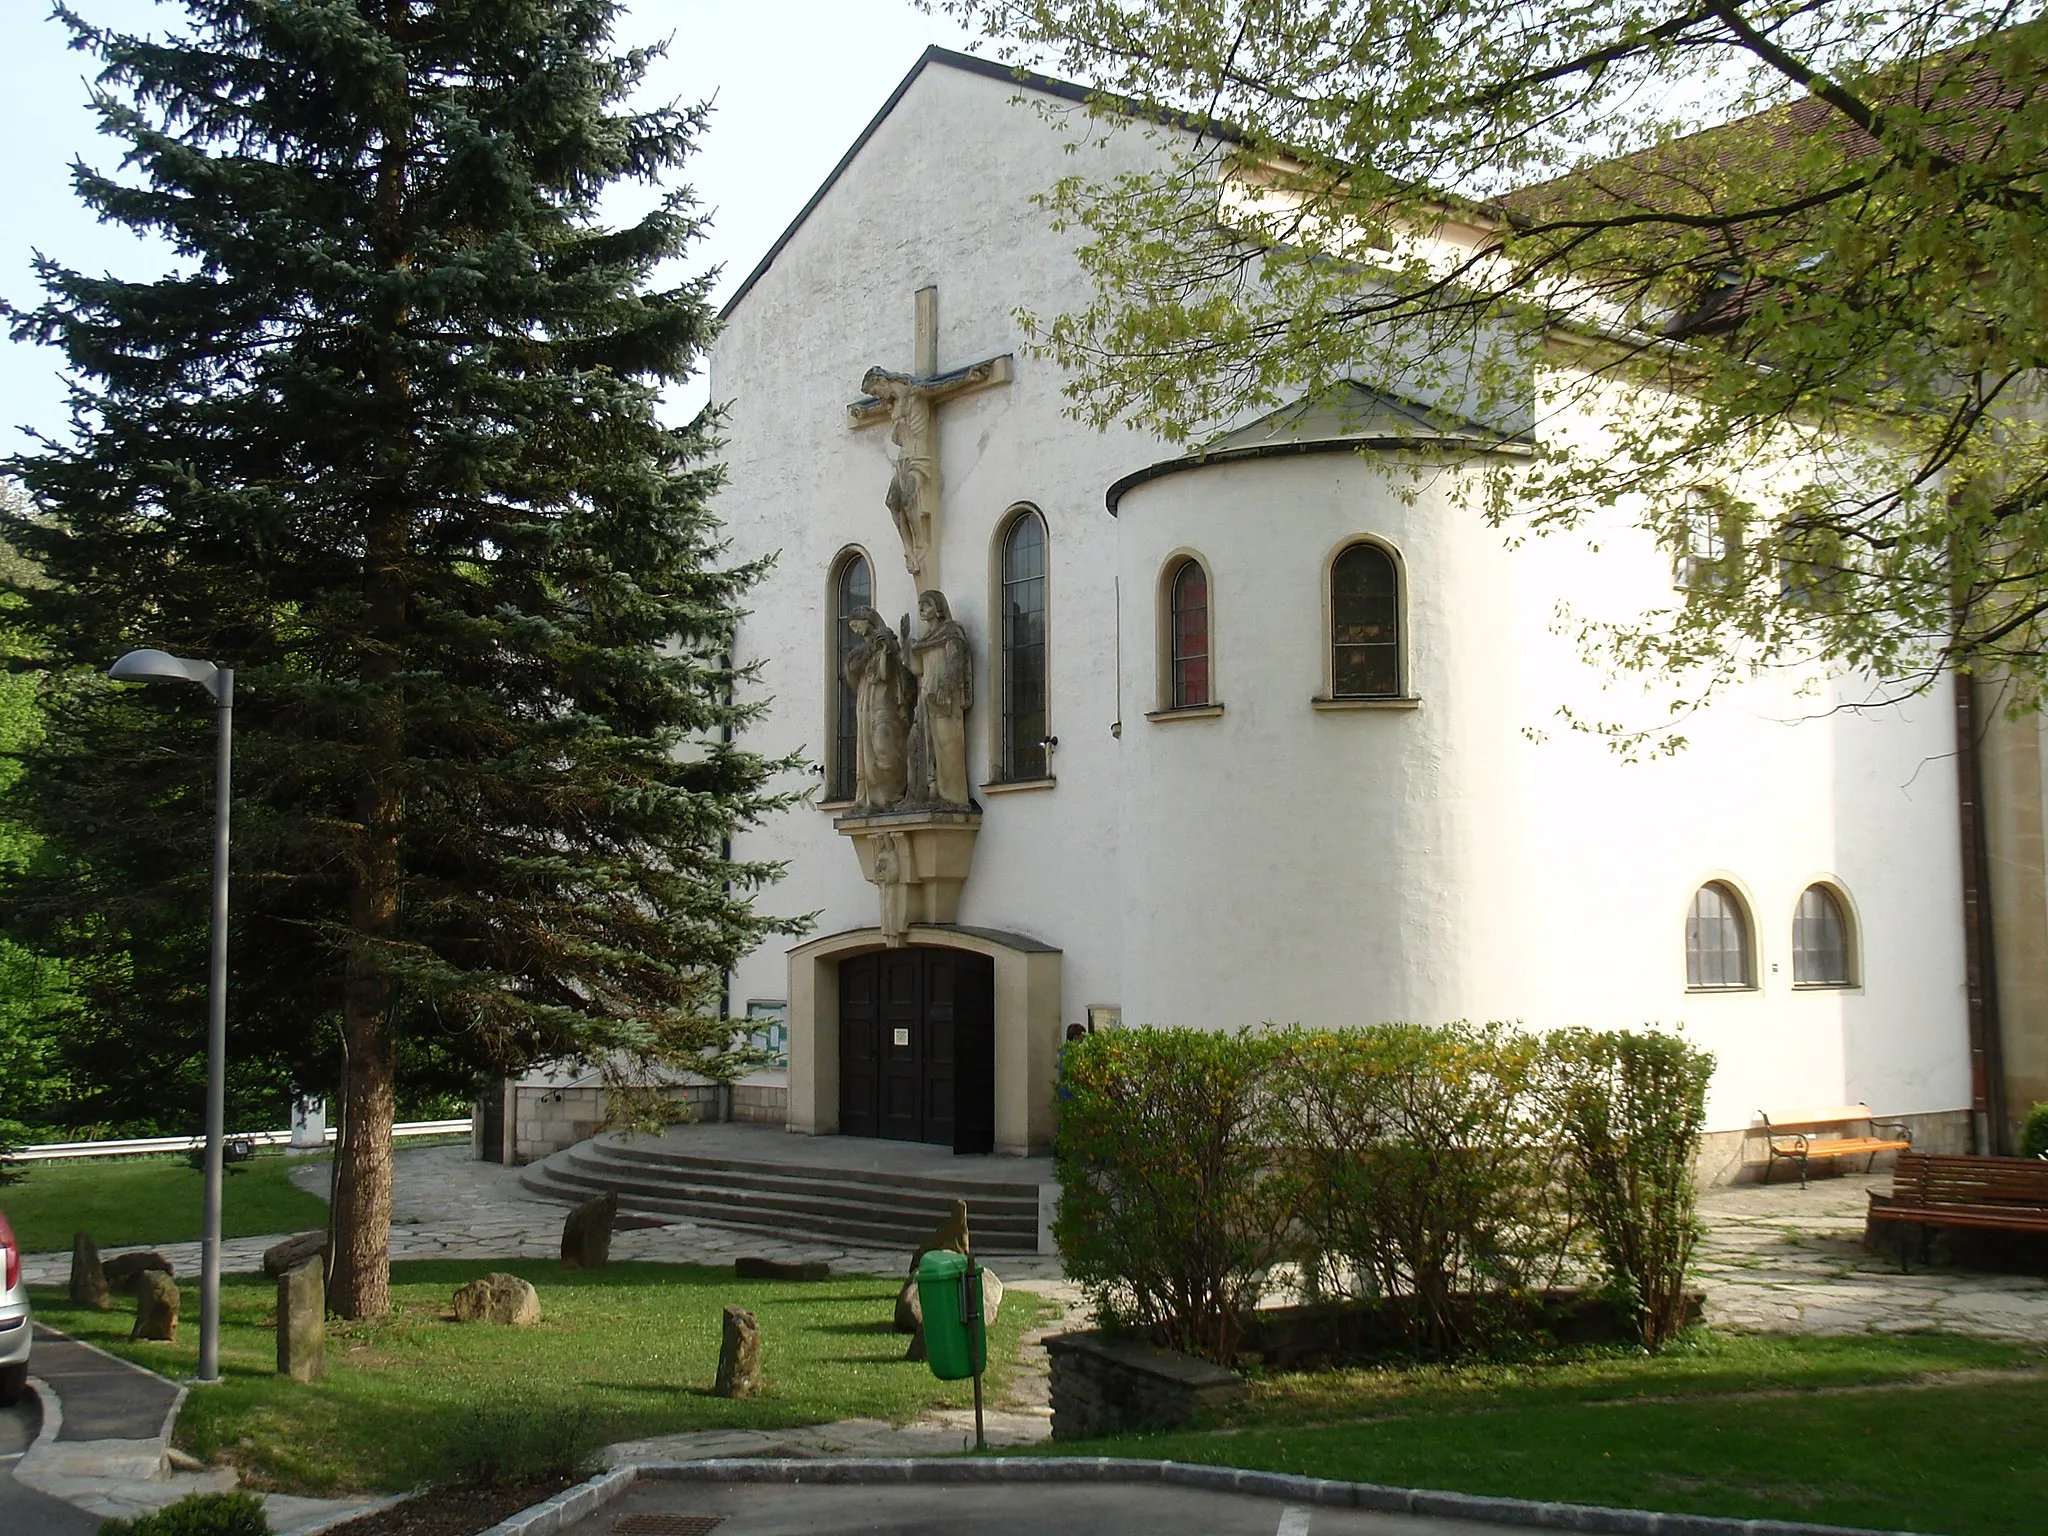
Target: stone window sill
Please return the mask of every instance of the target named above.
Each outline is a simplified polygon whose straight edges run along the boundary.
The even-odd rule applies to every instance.
[[[1370,698],[1332,698],[1319,696],[1311,699],[1312,708],[1318,711],[1335,712],[1402,710],[1415,710],[1420,708],[1422,701],[1419,696],[1374,697]]]
[[[1689,994],[1710,995],[1745,994],[1754,993],[1762,989],[1754,984],[1703,986],[1689,986],[1684,990]]]
[[[1024,780],[1001,781],[986,783],[981,786],[981,792],[985,794],[1000,794],[1054,789],[1057,781],[1055,777],[1048,777]]]
[[[1147,712],[1145,719],[1155,723],[1165,723],[1182,720],[1219,718],[1224,714],[1224,705],[1217,703],[1207,705],[1191,706]]]

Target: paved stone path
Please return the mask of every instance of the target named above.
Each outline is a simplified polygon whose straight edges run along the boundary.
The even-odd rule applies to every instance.
[[[1803,1191],[1794,1181],[1765,1186],[1745,1185],[1707,1191],[1700,1202],[1707,1233],[1697,1253],[1696,1276],[1706,1294],[1706,1318],[1716,1326],[1740,1331],[1827,1334],[1934,1330],[2048,1342],[2048,1278],[1941,1269],[1900,1273],[1896,1255],[1867,1252],[1861,1245],[1868,1191],[1889,1190],[1887,1176],[1849,1174],[1817,1179]]]
[[[565,1205],[535,1197],[519,1186],[519,1169],[475,1160],[463,1145],[402,1149],[395,1157],[393,1259],[550,1259],[558,1256]],[[777,1237],[680,1219],[671,1225],[618,1232],[611,1247],[614,1258],[720,1265],[744,1256],[831,1261],[836,1272],[901,1276],[909,1255],[895,1251]],[[990,1263],[1006,1281],[1079,1299],[1066,1284],[1057,1257],[1006,1254]],[[222,1266],[227,1273],[258,1270],[264,1249],[279,1239],[277,1235],[224,1241]],[[69,1276],[69,1252],[25,1255],[23,1268],[31,1284],[63,1284]],[[327,1161],[311,1159],[291,1174],[294,1183],[323,1199],[329,1194]],[[181,1277],[198,1272],[199,1243],[155,1244]],[[106,1257],[131,1250],[108,1246]]]

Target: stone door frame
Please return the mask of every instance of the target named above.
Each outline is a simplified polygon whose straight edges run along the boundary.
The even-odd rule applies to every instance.
[[[1020,934],[948,925],[913,925],[907,934],[910,944],[962,950],[991,958],[994,971],[994,1071],[995,1153],[1007,1156],[1043,1155],[1051,1149],[1055,1077],[1061,1032],[1062,958],[1060,950]],[[839,1129],[839,961],[888,946],[881,928],[862,928],[811,940],[788,951],[788,1130],[798,1134],[836,1134]]]

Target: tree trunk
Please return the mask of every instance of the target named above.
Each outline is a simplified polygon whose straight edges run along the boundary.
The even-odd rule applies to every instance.
[[[345,1089],[343,1129],[336,1151],[337,1171],[333,1224],[331,1308],[346,1319],[374,1317],[389,1311],[389,1243],[392,1208],[392,1130],[395,1101],[395,1034],[390,1023],[389,984],[380,966],[368,961],[352,961],[343,1023],[351,1065]]]
[[[366,592],[374,641],[368,648],[361,675],[375,687],[365,721],[358,809],[361,842],[349,909],[355,947],[348,958],[342,1024],[350,1068],[334,1221],[337,1258],[331,1304],[348,1319],[378,1316],[389,1309],[389,1239],[392,1204],[392,1129],[395,1108],[396,1022],[384,947],[398,936],[401,886],[400,844],[405,740],[402,704],[394,677],[404,636],[406,593],[400,566],[408,535],[404,514],[387,510],[372,522]]]
[[[407,411],[411,380],[397,352],[410,310],[400,301],[382,318],[386,335],[373,364],[371,390],[386,414],[386,435],[378,466],[382,485],[367,518],[364,572],[365,627],[358,670],[366,703],[359,754],[359,842],[349,912],[354,945],[348,957],[342,1025],[350,1068],[334,1218],[335,1279],[329,1303],[344,1318],[376,1317],[388,1311],[397,1023],[386,946],[398,937],[401,890],[400,846],[406,737],[399,673],[406,643],[411,518],[405,500],[412,449]],[[371,235],[380,268],[398,272],[410,264],[404,231],[405,172],[410,139],[409,109],[402,95],[382,136]],[[388,0],[386,27],[395,42],[409,29],[411,0]]]

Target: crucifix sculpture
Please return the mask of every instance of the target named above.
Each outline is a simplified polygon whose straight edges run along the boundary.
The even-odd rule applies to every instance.
[[[929,285],[916,291],[913,366],[908,374],[870,367],[860,385],[867,394],[848,407],[851,424],[857,428],[889,420],[896,456],[886,500],[903,543],[906,565],[919,592],[939,588],[940,475],[937,406],[963,394],[1011,382],[1014,356],[1006,354],[941,374],[937,364],[937,288]]]

